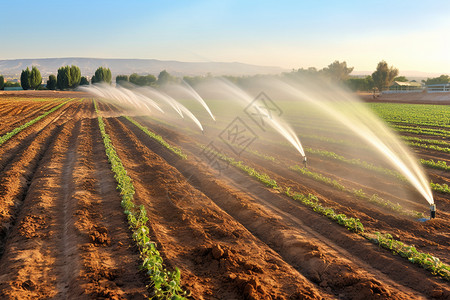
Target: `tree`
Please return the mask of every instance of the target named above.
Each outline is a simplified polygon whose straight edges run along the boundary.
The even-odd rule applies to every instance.
[[[40,72],[37,68],[38,67],[33,66],[31,71],[30,74],[29,80],[30,88],[35,90],[38,89],[42,82],[42,78]]]
[[[431,78],[426,78],[428,79],[423,81],[426,85],[437,84],[445,84],[450,82],[450,76],[446,75],[440,75],[439,77]]]
[[[159,86],[166,84],[168,82],[173,80],[173,77],[165,70],[164,70],[159,73],[157,82]]]
[[[27,68],[26,70],[22,70],[20,82],[23,89],[26,90],[30,89],[30,71],[28,67]]]
[[[143,86],[149,86],[153,85],[156,81],[156,77],[155,76],[150,74],[143,76],[141,76],[135,73],[134,73],[130,75],[129,80],[132,83],[136,85]]]
[[[345,61],[341,63],[337,60],[336,60],[327,67],[322,69],[322,73],[328,77],[335,81],[341,82],[347,79],[348,79],[350,73],[352,72],[354,68],[352,67],[347,67],[347,63]]]
[[[374,86],[378,89],[379,93],[391,85],[394,79],[398,74],[399,73],[398,69],[394,68],[393,66],[389,67],[385,60],[379,62],[377,66],[376,70],[372,75],[373,80],[374,82]]]
[[[129,83],[129,79],[127,75],[117,75],[116,78],[116,84],[119,85],[123,85],[125,82],[125,85],[128,81]]]
[[[5,85],[5,82],[4,77],[0,75],[0,90],[3,90]]]
[[[89,82],[86,77],[82,76],[80,80],[80,84],[78,85],[89,85]]]
[[[397,76],[399,77],[395,77],[393,81],[404,82],[408,82],[409,80],[404,76]]]
[[[367,76],[363,78],[358,78],[352,77],[346,80],[345,83],[351,91],[369,91],[373,89],[374,85],[374,83],[372,77],[368,75],[369,76]]]
[[[70,73],[71,69],[69,66],[63,66],[65,67],[61,67],[58,69],[57,78],[57,88],[61,90],[63,90],[68,89],[71,85],[71,77]]]
[[[73,89],[77,87],[80,83],[81,77],[81,72],[78,66],[72,65],[70,68],[70,83],[69,87]]]
[[[107,82],[105,83],[111,84],[111,78],[112,80],[111,72],[109,68],[99,67],[95,72],[95,73],[91,80],[92,83]]]
[[[55,75],[51,74],[53,75],[50,75],[48,80],[47,83],[47,89],[51,90],[55,90],[56,88],[57,83],[57,79]]]
[[[18,82],[6,81],[5,85],[3,86],[6,87],[21,87],[21,84]]]

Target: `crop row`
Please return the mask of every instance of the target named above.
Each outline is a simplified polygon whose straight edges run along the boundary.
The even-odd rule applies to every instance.
[[[416,142],[406,142],[408,145],[417,147],[432,150],[446,153],[450,153],[450,148],[448,147],[442,147],[435,145],[429,145],[424,143]]]
[[[311,194],[307,195],[295,192],[291,192],[291,188],[279,186],[275,180],[270,178],[269,174],[262,173],[251,167],[246,165],[242,161],[238,161],[231,157],[229,157],[224,154],[211,149],[208,149],[219,158],[261,182],[266,186],[284,193],[291,198],[302,203],[311,208],[316,212],[325,216],[353,232],[363,232],[364,228],[359,220],[354,218],[348,217],[344,214],[337,214],[332,208],[328,208],[321,205],[317,197]],[[202,149],[206,146],[198,144]]]
[[[371,171],[375,171],[379,173],[391,176],[404,181],[405,180],[403,176],[397,172],[393,170],[377,166],[371,163],[364,161],[360,159],[354,159],[346,158],[333,152],[325,150],[315,149],[309,148],[305,148],[305,152],[312,154],[325,158],[331,159],[346,163],[351,165],[360,167]]]
[[[161,136],[150,131],[146,128],[130,117],[126,116],[123,117],[125,118],[140,129],[146,134],[150,137],[155,140],[163,146],[171,151],[181,158],[186,159],[187,157],[179,148],[172,146],[164,140]]]
[[[218,157],[234,166],[250,176],[256,179],[265,185],[285,193],[289,197],[304,204],[305,205],[312,208],[315,211],[328,217],[351,231],[359,233],[369,240],[369,235],[364,234],[364,226],[358,219],[346,217],[344,214],[336,214],[332,208],[324,208],[319,202],[317,197],[311,194],[307,195],[299,193],[291,192],[289,187],[284,188],[280,186],[266,174],[259,172],[253,168],[246,166],[243,162],[235,160],[222,154],[217,152]],[[334,153],[330,152],[321,152],[317,153],[324,155],[330,158],[339,159],[341,158],[348,163],[364,166],[370,169],[378,169],[378,167],[365,162],[361,164],[358,163],[359,160],[352,160],[341,157]],[[419,259],[409,260],[427,269],[428,262]],[[390,172],[396,172],[387,169],[383,169],[379,172],[390,174],[397,177],[399,176]],[[448,276],[445,275],[445,271],[438,273],[432,273],[443,277],[448,280]],[[417,252],[424,257],[431,257],[436,261],[438,259],[428,254]],[[378,243],[375,239],[371,239],[372,242],[378,244],[383,247],[383,243]],[[265,154],[258,153],[258,156],[264,158]],[[204,148],[205,146],[198,144],[200,147]],[[308,148],[307,150],[312,150],[311,152],[317,152]],[[448,268],[448,266],[444,264],[444,268]],[[395,251],[394,254],[398,254]],[[251,151],[251,153],[256,154]],[[410,246],[404,245],[406,247]]]
[[[133,201],[133,197],[135,190],[131,179],[127,174],[126,170],[117,154],[109,136],[106,132],[105,125],[98,109],[97,103],[94,101],[95,109],[97,114],[98,122],[108,160],[110,164],[122,199],[121,204],[129,224],[132,231],[132,236],[140,251],[140,256],[142,260],[141,269],[144,270],[151,280],[151,286],[154,298],[159,299],[184,299],[187,293],[181,289],[180,271],[177,267],[174,271],[169,271],[164,267],[162,258],[155,243],[149,238],[150,230],[146,225],[148,220],[144,206],[136,207]]]
[[[313,172],[303,167],[296,165],[294,166],[290,166],[289,169],[295,171],[299,173],[315,180],[316,181],[324,183],[332,187],[350,194],[374,204],[381,207],[386,208],[390,210],[401,214],[407,216],[415,218],[423,218],[423,213],[415,211],[405,209],[400,205],[384,199],[377,195],[376,193],[371,196],[367,195],[362,189],[357,190],[348,188],[343,185],[337,181],[317,172]]]
[[[364,232],[364,227],[360,220],[356,218],[350,218],[343,214],[337,214],[332,208],[328,208],[321,205],[318,198],[314,195],[310,194],[307,196],[301,193],[291,192],[289,187],[282,187],[277,185],[276,181],[270,178],[267,174],[259,172],[253,168],[246,166],[243,162],[234,160],[234,159],[216,151],[210,150],[216,154],[221,159],[227,162],[261,182],[267,186],[284,193],[292,199],[298,201],[311,208],[316,212],[325,216],[351,231],[362,236],[373,243],[389,250],[395,255],[400,254],[412,263],[417,264],[429,271],[434,275],[440,276],[447,280],[450,280],[450,266],[441,262],[438,258],[426,253],[417,251],[413,246],[409,246],[392,238],[387,232],[384,236],[390,237],[390,240],[383,240],[383,235],[378,235],[378,238],[374,238],[372,234]],[[388,246],[394,243],[403,247],[394,248]],[[409,254],[407,249],[413,253]],[[199,145],[203,148],[206,146]],[[431,261],[435,263],[433,265]]]
[[[362,160],[358,159],[349,159],[330,151],[307,148],[306,147],[305,151],[325,158],[332,159],[352,165],[356,166],[373,171],[383,174],[392,176],[402,181],[406,182],[406,178],[398,172],[388,169],[376,166],[372,164]],[[442,188],[437,184],[430,183],[431,190],[437,191],[443,193],[450,193],[448,189]]]
[[[422,164],[431,168],[447,171],[450,171],[450,166],[448,165],[447,165],[446,161],[435,161],[431,159],[429,160],[421,159],[420,161]]]
[[[18,127],[15,128],[11,131],[7,133],[0,137],[0,145],[1,145],[18,133],[32,125],[44,118],[61,107],[65,104],[71,100],[68,100],[64,102],[55,107],[39,116]]]
[[[450,266],[444,263],[438,258],[431,255],[427,253],[420,252],[413,246],[409,246],[400,241],[396,240],[389,233],[382,234],[378,232],[375,232],[375,238],[371,235],[366,235],[366,238],[384,248],[389,250],[395,254],[407,259],[411,262],[419,265],[425,269],[429,271],[434,275],[440,276],[450,282]]]
[[[446,141],[430,139],[425,139],[416,137],[402,136],[401,138],[404,140],[406,144],[417,147],[446,153],[450,153],[450,143]],[[317,140],[329,143],[341,145],[346,146],[352,146],[353,148],[357,147],[361,149],[367,150],[371,150],[371,148],[363,144],[357,145],[349,141],[341,140],[337,140],[332,138],[320,136],[310,135],[303,136],[303,137]],[[316,154],[312,148],[307,148],[306,151],[312,153]],[[355,160],[352,164],[361,164]],[[391,173],[386,168],[383,172]],[[423,163],[424,166],[432,166],[429,164]],[[444,145],[446,147],[440,147]]]
[[[417,104],[377,103],[370,103],[369,105],[373,111],[386,121],[400,123],[406,123],[422,125],[427,125],[450,128],[450,107],[441,105]],[[434,116],[431,119],[430,116]]]
[[[397,131],[402,132],[415,134],[420,135],[426,135],[444,137],[450,137],[450,133],[448,129],[442,129],[430,128],[415,126],[402,125],[394,124],[389,124],[390,127]]]
[[[450,194],[450,189],[448,185],[446,184],[440,184],[431,182],[431,186],[433,190],[441,193]]]
[[[402,139],[406,141],[410,141],[414,142],[425,143],[434,145],[438,145],[443,146],[450,147],[450,143],[444,140],[429,139],[417,138],[419,137],[402,136]]]

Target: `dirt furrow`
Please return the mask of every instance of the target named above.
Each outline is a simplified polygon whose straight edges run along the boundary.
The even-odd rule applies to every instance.
[[[253,236],[241,225],[224,212],[202,193],[193,188],[179,172],[142,144],[129,129],[116,119],[112,118],[107,120],[107,130],[136,188],[136,201],[147,208],[154,238],[158,243],[167,262],[171,267],[178,266],[181,270],[184,284],[191,290],[195,298],[219,299],[242,298],[258,299],[269,296],[273,298],[311,298],[332,297],[325,292],[320,292],[315,286],[282,260],[279,255]]]
[[[15,128],[20,126],[35,118],[59,104],[56,102],[48,103],[44,105],[35,102],[31,104],[29,103],[25,103],[15,104],[15,106],[20,105],[25,105],[28,109],[20,114],[11,116],[11,113],[0,111],[0,136],[5,134],[9,132]]]
[[[37,136],[41,132],[48,126],[56,122],[62,115],[67,114],[73,115],[73,103],[69,103],[53,113],[42,119],[38,122],[20,132],[9,140],[0,146],[0,172],[3,172],[3,170],[14,158],[19,152],[25,151]]]
[[[395,258],[389,253],[383,250],[377,250],[374,245],[354,238],[352,234],[349,235],[342,232],[342,228],[330,223],[326,218],[320,217],[283,197],[276,195],[269,191],[264,191],[262,187],[238,171],[228,170],[224,173],[232,172],[227,176],[233,181],[235,186],[240,186],[240,190],[265,200],[267,201],[261,204],[267,208],[267,203],[271,203],[285,212],[296,216],[302,216],[302,220],[307,220],[306,225],[330,241],[330,244],[334,244],[347,250],[351,255],[349,259],[354,261],[356,256],[361,262],[367,262],[374,268],[388,275],[389,278],[402,284],[407,289],[413,289],[424,295],[430,295],[431,291],[446,286],[439,283],[439,279],[431,278],[428,272],[419,268],[410,269],[411,265],[406,261],[400,258]],[[170,161],[172,159],[170,154],[166,155],[167,151],[157,144],[147,138],[150,147],[160,155]],[[184,150],[191,149],[191,154],[200,152],[200,150],[188,146],[193,144],[192,142],[179,143]],[[184,173],[186,177],[192,176],[196,177],[209,178],[202,175],[205,170],[197,170],[189,175],[189,173]],[[223,194],[218,187],[209,187],[210,192],[216,190],[215,194]],[[408,280],[404,280],[404,272],[410,273]],[[134,132],[142,139],[146,139],[145,135],[141,135],[136,131]],[[187,167],[177,166],[182,173]],[[207,189],[203,191],[214,199],[213,194],[208,194]],[[210,179],[210,182],[217,182],[217,179]],[[360,266],[364,269],[364,263]],[[411,281],[416,281],[412,285]],[[161,152],[155,149],[161,149]],[[226,204],[227,200],[222,202]],[[244,223],[245,217],[242,218]]]
[[[0,174],[0,223],[1,227],[0,236],[0,257],[3,252],[6,239],[10,230],[13,226],[17,216],[23,204],[33,177],[49,145],[59,133],[61,128],[53,126],[37,134],[33,140],[29,140],[30,143],[25,146],[21,149],[14,153],[10,160],[2,170]]]
[[[76,162],[72,180],[73,189],[71,195],[75,212],[74,223],[80,235],[80,244],[82,263],[81,275],[87,282],[84,288],[86,294],[93,298],[124,299],[144,299],[147,293],[144,274],[139,272],[139,255],[132,245],[131,233],[127,229],[127,222],[122,211],[120,204],[121,199],[115,187],[115,181],[110,170],[99,131],[97,119],[84,119],[82,129],[77,142],[77,151],[79,158]]]
[[[69,279],[77,278],[75,274],[66,274],[65,271],[76,273],[77,269],[69,269],[64,267],[64,260],[61,245],[63,224],[61,224],[61,215],[55,212],[61,209],[58,202],[61,182],[60,166],[65,157],[67,141],[72,134],[75,127],[73,122],[62,124],[61,132],[55,139],[46,152],[37,171],[34,175],[22,208],[19,214],[17,224],[13,229],[7,241],[4,254],[0,263],[4,266],[0,274],[0,284],[2,296],[6,298],[18,298],[25,299],[59,297],[66,295],[61,287],[65,288],[70,285],[73,289],[79,289],[79,284],[75,281],[67,282],[60,282]],[[74,294],[81,295],[79,290]]]
[[[297,174],[277,164],[266,161],[254,156],[249,159],[249,155],[244,155],[238,159],[243,160],[246,164],[262,172],[266,173],[280,184],[284,186],[289,186],[295,191],[299,191],[305,194],[312,193],[319,196],[321,200],[325,202],[325,205],[333,208],[349,216],[360,218],[369,231],[380,231],[384,230],[393,234],[404,242],[418,246],[423,251],[429,252],[448,262],[448,258],[447,246],[449,242],[447,230],[449,220],[445,218],[446,212],[441,212],[444,218],[439,218],[425,224],[401,216],[392,212],[388,212],[389,217],[386,217],[386,211],[378,207],[356,197],[332,188],[327,185]],[[168,129],[157,126],[152,128],[164,136],[169,136],[177,144],[186,149],[190,149],[194,153],[200,153],[200,150],[193,146],[194,143],[186,135],[184,138]],[[338,164],[332,162],[324,161],[319,164],[328,168],[328,165],[335,165],[329,172],[338,172],[338,174],[354,172],[354,168],[341,164],[338,171]],[[282,161],[289,165],[293,165],[292,154],[287,151],[280,148],[278,153],[283,153],[283,157]],[[417,197],[416,192],[410,191],[405,197]],[[365,170],[365,176],[373,176],[370,171]],[[205,143],[202,138],[196,137],[192,139]],[[440,202],[441,196],[436,197],[438,202],[438,206],[443,204]],[[227,153],[227,149],[221,150]],[[357,176],[361,178],[362,174]],[[383,190],[383,186],[379,187]],[[388,183],[387,186],[392,185]]]

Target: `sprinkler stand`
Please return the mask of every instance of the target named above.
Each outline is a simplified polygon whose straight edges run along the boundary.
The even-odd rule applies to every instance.
[[[436,205],[434,204],[433,203],[430,207],[430,219],[432,219],[436,217]]]

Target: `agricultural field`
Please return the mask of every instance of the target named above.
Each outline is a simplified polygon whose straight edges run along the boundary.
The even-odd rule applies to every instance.
[[[105,100],[81,92],[0,94],[0,299],[74,298],[99,299],[144,299],[148,297],[179,299],[354,299],[450,299],[450,259],[450,106],[389,103],[368,103],[369,107],[389,124],[417,156],[428,175],[437,209],[437,218],[422,222],[418,219],[429,218],[429,206],[398,172],[373,157],[371,150],[357,144],[348,136],[334,134],[333,130],[309,130],[312,125],[296,118],[289,108],[290,103],[280,103],[284,116],[301,138],[308,158],[307,167],[292,146],[282,139],[274,139],[254,124],[249,126],[256,136],[254,142],[240,148],[232,147],[222,142],[230,138],[230,121],[202,119],[204,132],[179,121],[123,110]],[[218,100],[208,102],[212,111],[225,111],[228,103]],[[201,115],[202,107],[192,107],[192,113]],[[239,120],[252,124],[243,112]]]

